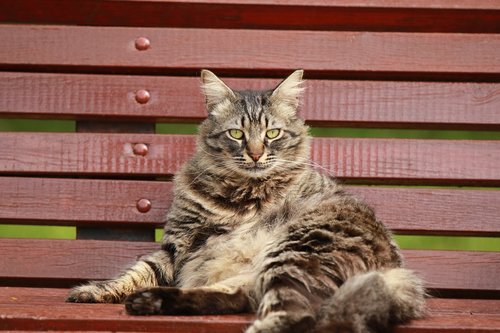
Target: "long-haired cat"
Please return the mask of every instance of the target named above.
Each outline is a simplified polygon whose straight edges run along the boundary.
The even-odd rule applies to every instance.
[[[345,192],[333,178],[315,171],[308,159],[310,140],[307,127],[297,114],[302,87],[302,70],[297,70],[274,89],[266,91],[234,91],[209,70],[202,70],[202,87],[205,95],[208,118],[200,125],[196,152],[175,177],[174,201],[168,214],[161,250],[144,258],[113,280],[92,283],[72,289],[67,301],[78,302],[125,302],[127,312],[134,315],[177,314],[225,314],[255,311],[258,316],[246,333],[325,332],[384,332],[389,326],[422,316],[424,307],[424,291],[421,281],[411,272],[402,268],[401,255],[389,232],[366,204]]]

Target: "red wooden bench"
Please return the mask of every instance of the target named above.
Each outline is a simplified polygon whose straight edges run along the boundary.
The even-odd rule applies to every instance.
[[[386,128],[448,130],[500,131],[500,4],[497,0],[426,1],[261,0],[135,1],[20,0],[0,3],[0,114],[2,118],[76,119],[76,133],[0,132],[0,223],[9,224],[77,226],[77,240],[0,239],[0,330],[158,331],[171,332],[241,332],[253,316],[135,317],[126,315],[122,305],[70,304],[63,301],[70,286],[91,279],[108,279],[137,258],[159,247],[153,240],[171,200],[171,177],[194,150],[193,135],[155,134],[155,123],[196,123],[205,117],[198,76],[201,68],[210,68],[236,88],[270,88],[293,69],[304,68],[308,82],[301,113],[313,127]],[[381,218],[398,234],[485,236],[500,236],[500,141],[363,138],[315,138],[312,157],[374,206]],[[428,300],[429,317],[397,328],[395,332],[500,332],[500,252],[406,250],[407,265],[423,276],[434,298]]]

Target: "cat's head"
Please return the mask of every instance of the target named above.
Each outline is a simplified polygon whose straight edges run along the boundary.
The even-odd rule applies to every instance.
[[[230,174],[234,174],[249,178],[266,178],[278,172],[284,172],[300,168],[308,157],[309,153],[309,138],[307,134],[308,128],[297,115],[300,95],[303,90],[302,82],[303,70],[298,70],[294,72],[283,81],[274,89],[263,91],[236,91],[231,89],[213,73],[207,70],[203,70],[201,75],[202,83],[202,89],[205,95],[208,117],[201,125],[199,130],[198,151],[213,167]]]

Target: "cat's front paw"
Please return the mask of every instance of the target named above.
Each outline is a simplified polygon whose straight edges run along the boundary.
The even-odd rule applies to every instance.
[[[91,283],[91,284],[75,287],[71,289],[65,302],[84,303],[119,303],[120,299],[117,295],[110,292],[97,283]]]
[[[145,290],[134,293],[128,296],[125,301],[125,307],[128,314],[135,315],[153,315],[162,314],[162,310],[163,300],[160,294],[157,293],[153,290]]]

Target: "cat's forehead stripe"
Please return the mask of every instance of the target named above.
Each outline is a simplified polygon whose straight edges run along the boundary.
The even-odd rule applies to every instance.
[[[251,122],[260,122],[262,115],[263,108],[262,107],[262,99],[260,95],[252,95],[248,94],[250,95],[244,95],[243,102],[243,108],[246,115]]]

